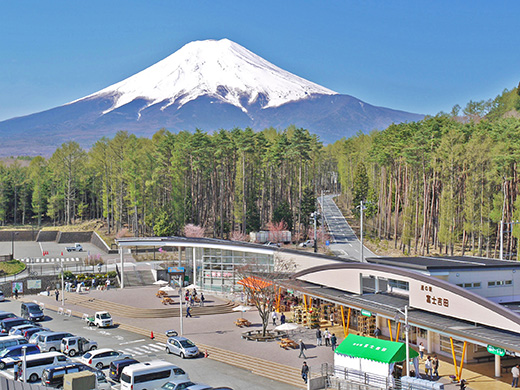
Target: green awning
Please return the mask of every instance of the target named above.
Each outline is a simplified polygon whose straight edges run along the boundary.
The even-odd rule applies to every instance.
[[[367,359],[385,363],[400,362],[406,360],[406,345],[400,342],[396,342],[368,337],[364,337],[351,334],[336,348],[335,353],[355,357]],[[409,354],[410,358],[418,357],[418,353],[409,347]]]

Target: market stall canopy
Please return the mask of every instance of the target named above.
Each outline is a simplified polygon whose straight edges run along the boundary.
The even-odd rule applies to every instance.
[[[272,285],[272,283],[260,278],[251,276],[243,279],[237,282],[237,283],[246,287],[253,290],[261,290]]]
[[[335,353],[348,356],[366,359],[386,363],[400,362],[406,360],[406,345],[403,343],[367,337],[364,337],[351,334],[336,348]],[[418,356],[418,353],[409,347],[409,357],[413,358]]]

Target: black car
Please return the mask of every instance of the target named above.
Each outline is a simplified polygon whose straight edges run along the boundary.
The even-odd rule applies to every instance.
[[[125,359],[116,360],[111,362],[109,368],[109,377],[115,381],[119,382],[120,378],[123,368],[133,364],[139,363],[140,362],[132,358],[123,358]]]
[[[64,375],[66,374],[84,371],[89,371],[95,373],[97,378],[98,383],[107,382],[105,376],[103,372],[94,368],[88,366],[82,363],[71,363],[65,364],[56,365],[45,368],[42,374],[42,383],[44,386],[60,388],[63,387]]]
[[[28,303],[25,302],[21,304],[21,317],[29,320],[36,321],[43,321],[45,317],[45,316],[41,308],[38,304],[32,302]]]
[[[0,311],[0,321],[9,318],[13,318],[18,317],[13,313],[4,311]]]
[[[34,323],[29,320],[18,317],[13,317],[15,318],[8,318],[0,321],[0,332],[6,334],[8,334],[10,329],[15,326],[27,324],[31,324],[34,325]]]

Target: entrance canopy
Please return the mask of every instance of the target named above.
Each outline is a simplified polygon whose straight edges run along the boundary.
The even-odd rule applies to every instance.
[[[336,348],[335,353],[348,356],[371,360],[384,363],[388,363],[400,362],[406,360],[406,345],[403,343],[367,337],[364,337],[351,334]],[[409,354],[410,358],[418,357],[418,353],[409,347]]]

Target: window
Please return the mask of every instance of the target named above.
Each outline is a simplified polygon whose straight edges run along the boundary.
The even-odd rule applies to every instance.
[[[512,280],[504,280],[500,281],[488,281],[488,287],[493,287],[508,286],[512,286],[513,284]]]
[[[135,376],[134,379],[134,383],[141,383],[158,380],[163,379],[165,379],[169,377],[171,373],[171,369],[166,369],[168,370],[159,371]]]
[[[389,286],[393,288],[401,289],[402,290],[409,291],[409,283],[405,281],[404,281],[389,279],[388,282]]]
[[[467,283],[457,284],[457,286],[462,287],[468,289],[476,288],[480,288],[481,286],[481,282],[471,282]]]
[[[451,354],[451,345],[450,338],[445,336],[440,335],[440,347],[441,351],[446,352]],[[456,340],[454,338],[453,343],[454,349],[456,354],[458,355],[462,354],[463,346],[464,343],[462,341]]]

